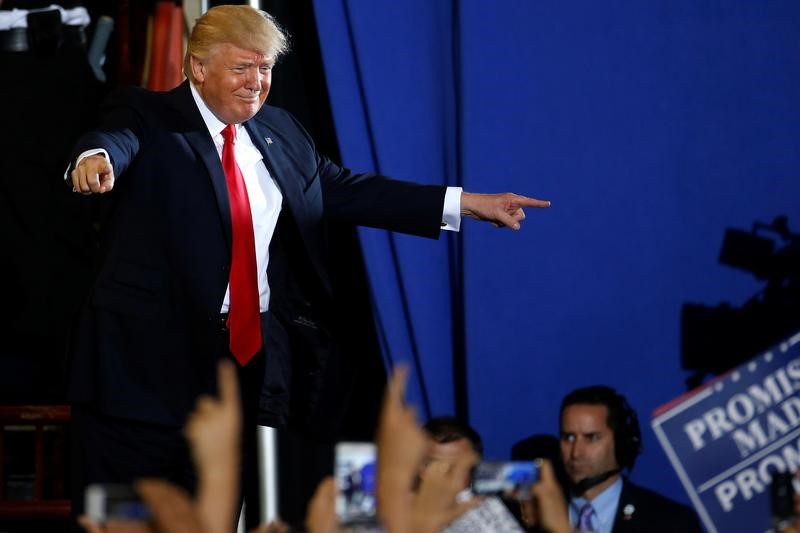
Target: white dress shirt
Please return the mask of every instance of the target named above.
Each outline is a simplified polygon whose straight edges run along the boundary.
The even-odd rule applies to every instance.
[[[267,277],[267,268],[269,260],[269,246],[277,224],[283,198],[282,193],[268,171],[261,153],[253,144],[248,132],[241,124],[237,124],[234,151],[236,161],[242,173],[247,191],[254,228],[260,307],[262,313],[268,309],[270,289]],[[203,101],[193,84],[190,84],[192,95],[207,127],[217,150],[220,160],[224,142],[221,131],[227,126],[215,116]],[[221,309],[222,314],[229,311],[230,289],[228,285]]]

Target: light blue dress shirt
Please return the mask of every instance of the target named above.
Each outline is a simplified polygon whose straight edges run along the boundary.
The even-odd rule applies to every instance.
[[[590,502],[595,512],[592,517],[592,526],[597,533],[611,533],[618,506],[623,484],[621,476],[612,484]],[[569,507],[569,515],[570,525],[574,528],[577,526],[580,509],[589,501],[584,498],[580,497],[575,497],[570,500]]]

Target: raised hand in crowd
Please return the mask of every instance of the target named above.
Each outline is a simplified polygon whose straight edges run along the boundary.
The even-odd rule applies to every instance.
[[[469,477],[471,468],[480,460],[477,453],[471,451],[459,456],[452,463],[446,462],[438,462],[430,465],[424,477],[421,481],[419,489],[413,502],[411,519],[412,531],[423,533],[439,531],[465,513],[480,504],[482,499],[473,497],[464,501],[458,501],[457,496],[463,491]]]
[[[416,419],[414,410],[404,405],[404,394],[408,373],[407,366],[397,365],[386,388],[377,434],[377,457],[376,494],[378,515],[386,530],[390,533],[410,531],[410,522],[413,496],[412,487],[416,473],[426,453],[428,442]]]
[[[443,462],[435,466],[422,481],[416,497],[412,490],[420,466],[427,453],[429,442],[417,421],[413,409],[406,407],[403,401],[408,372],[406,366],[397,366],[386,389],[377,436],[377,485],[376,490],[379,518],[388,532],[395,533],[439,531],[447,524],[478,504],[480,500],[474,499],[458,503],[455,496],[464,488],[464,480],[468,478],[470,469],[478,459],[477,454],[469,454],[452,463]]]
[[[184,432],[191,449],[192,455],[198,474],[198,488],[195,505],[204,533],[231,533],[231,518],[237,515],[239,500],[240,445],[242,426],[240,396],[236,367],[230,360],[224,359],[218,363],[218,397],[202,396],[198,399],[194,410],[189,418]],[[288,533],[288,526],[279,520],[266,524],[262,524],[250,533]]]
[[[306,516],[306,528],[309,533],[334,533],[337,529],[337,519],[335,509],[336,488],[335,481],[332,477],[326,477],[319,484],[309,504]]]
[[[194,532],[211,533],[212,530],[202,523],[199,510],[189,494],[182,488],[167,481],[156,479],[139,480],[135,485],[136,490],[150,511],[152,531],[159,533],[189,533]],[[230,533],[230,525],[227,532]]]
[[[198,478],[196,505],[198,515],[207,533],[230,533],[232,521],[238,511],[241,423],[240,397],[236,370],[232,362],[222,359],[218,365],[218,397],[204,395],[199,398],[183,432],[189,443]]]
[[[540,479],[531,489],[531,498],[521,503],[521,515],[525,526],[530,527],[538,525],[543,532],[550,533],[571,533],[571,529],[563,493],[554,473],[551,463],[547,459],[542,459],[540,465]]]

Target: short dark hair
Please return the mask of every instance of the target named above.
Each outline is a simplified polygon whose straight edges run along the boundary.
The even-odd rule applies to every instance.
[[[641,434],[637,415],[624,396],[611,387],[599,385],[575,389],[564,397],[561,404],[559,420],[567,407],[574,405],[601,405],[606,407],[608,411],[606,423],[614,434],[615,454],[617,462],[621,468],[631,471],[638,456],[642,451]]]
[[[455,417],[447,416],[430,418],[423,428],[433,441],[444,444],[452,442],[462,439],[467,439],[476,453],[481,456],[483,455],[483,444],[480,435],[470,425]]]

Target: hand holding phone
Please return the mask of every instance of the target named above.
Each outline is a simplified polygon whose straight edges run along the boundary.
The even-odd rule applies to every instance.
[[[93,484],[88,486],[85,492],[85,515],[92,521],[98,524],[102,524],[110,520],[127,521],[147,521],[150,517],[150,511],[131,486],[119,484]]]
[[[479,495],[496,495],[508,499],[524,500],[529,498],[531,486],[539,480],[539,463],[532,461],[512,461],[508,462],[482,462],[475,466],[472,473],[472,491]]]

